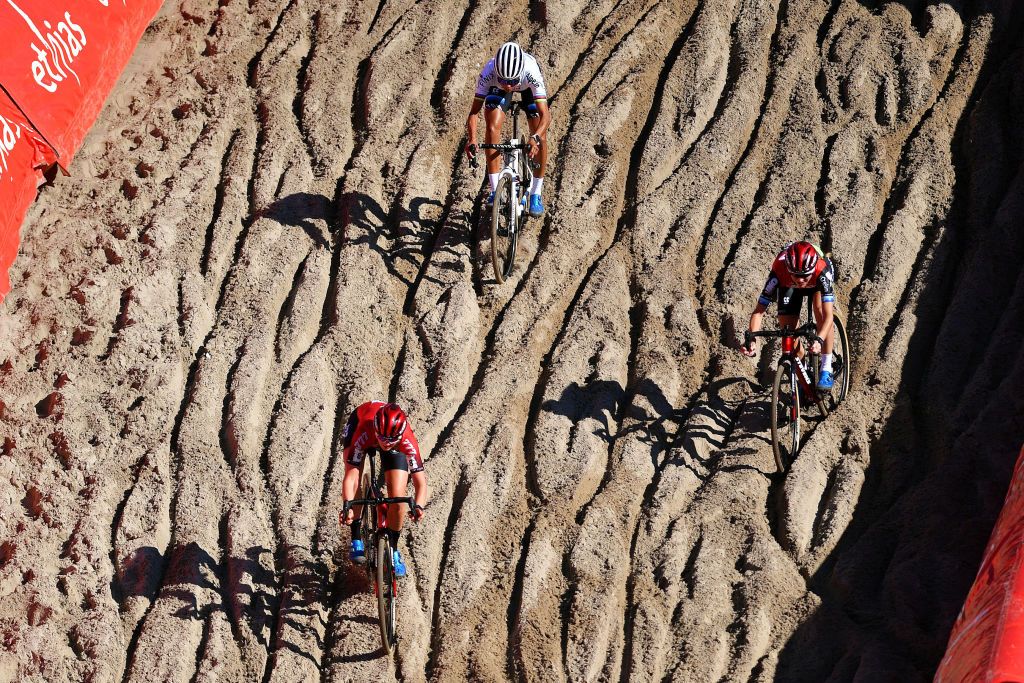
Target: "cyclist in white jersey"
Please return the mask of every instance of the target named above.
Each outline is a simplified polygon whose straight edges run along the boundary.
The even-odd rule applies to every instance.
[[[479,113],[484,108],[486,126],[485,143],[498,144],[506,112],[511,104],[513,95],[519,93],[531,133],[529,157],[539,161],[540,167],[530,187],[528,209],[531,216],[538,217],[544,213],[541,192],[547,161],[546,133],[550,124],[550,115],[544,81],[536,59],[512,41],[502,45],[494,57],[484,67],[479,77],[471,109],[467,118],[467,155],[472,157],[475,151]],[[491,192],[487,203],[492,204],[500,169],[500,152],[487,149],[487,169]]]

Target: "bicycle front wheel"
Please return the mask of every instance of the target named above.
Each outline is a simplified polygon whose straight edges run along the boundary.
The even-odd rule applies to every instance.
[[[770,409],[772,445],[778,472],[784,472],[795,457],[799,448],[800,438],[800,400],[799,383],[790,361],[783,359],[778,365],[773,384]]]
[[[376,511],[372,505],[363,505],[360,517],[360,538],[363,543],[368,579],[373,581],[376,562],[376,549],[374,545],[373,532],[376,527],[376,522],[374,518]],[[364,461],[360,487],[359,498],[373,498],[373,492],[371,474],[371,468],[368,464],[368,457]]]
[[[396,632],[396,578],[394,572],[394,560],[393,551],[386,533],[379,533],[377,540],[377,556],[378,560],[376,574],[378,606],[380,630],[382,643],[385,653],[391,654],[397,641]]]
[[[511,177],[506,174],[499,179],[492,208],[491,221],[491,244],[492,260],[496,281],[500,284],[511,274],[514,264],[518,232],[518,212],[517,199],[514,195]]]

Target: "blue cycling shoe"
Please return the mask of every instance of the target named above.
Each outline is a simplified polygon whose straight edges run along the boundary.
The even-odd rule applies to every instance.
[[[531,216],[536,218],[541,216],[544,212],[544,208],[540,194],[531,194],[529,198],[529,205],[528,209]]]
[[[350,560],[358,564],[364,564],[366,560],[364,549],[364,545],[362,540],[356,539],[351,542],[351,547],[349,556]]]
[[[821,390],[830,390],[833,388],[834,378],[832,371],[822,371],[817,384],[817,388]]]
[[[393,552],[394,568],[395,576],[400,578],[406,576],[406,567],[401,558],[399,551],[396,548]]]
[[[495,191],[491,191],[488,196],[488,197],[486,201],[486,206],[488,207],[492,207],[494,202],[495,195]]]

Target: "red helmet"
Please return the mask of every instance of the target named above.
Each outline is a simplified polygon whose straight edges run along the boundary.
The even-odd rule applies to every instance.
[[[796,277],[803,278],[812,274],[818,262],[818,254],[816,249],[810,242],[804,241],[798,241],[787,246],[784,253],[786,266],[789,273]]]
[[[402,437],[407,426],[407,419],[403,410],[396,403],[388,403],[381,407],[374,416],[374,428],[378,443],[385,449],[394,448]]]

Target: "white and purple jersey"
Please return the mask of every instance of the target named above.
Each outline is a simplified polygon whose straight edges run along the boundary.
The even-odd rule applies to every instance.
[[[524,71],[520,83],[512,88],[511,92],[517,92],[524,93],[528,90],[533,100],[547,100],[546,91],[543,78],[538,64],[535,58],[527,53],[523,53],[524,59]],[[507,94],[498,78],[493,57],[487,63],[480,74],[475,92],[475,98],[483,99],[492,94]]]

